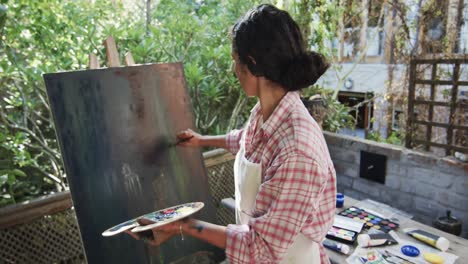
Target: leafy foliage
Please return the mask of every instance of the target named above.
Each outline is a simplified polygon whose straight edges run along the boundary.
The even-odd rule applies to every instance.
[[[368,133],[367,138],[374,141],[387,143],[395,145],[403,145],[403,140],[402,142],[401,136],[398,132],[394,131],[391,132],[390,137],[389,135],[386,139],[380,135],[380,133],[376,131],[371,131],[373,132]]]
[[[242,92],[231,70],[231,46],[228,31],[237,18],[256,3],[238,0],[226,1],[207,0],[203,1],[176,1],[164,0],[153,6],[148,20],[139,8],[146,1],[136,1],[134,6],[123,6],[119,1],[59,0],[23,0],[13,1],[2,0],[0,7],[0,81],[1,85],[0,118],[0,206],[25,200],[52,192],[66,189],[67,185],[42,77],[43,73],[86,69],[89,53],[97,53],[100,58],[106,58],[102,40],[109,35],[113,35],[121,52],[131,51],[137,63],[148,63],[184,61],[187,81],[195,110],[196,126],[201,133],[223,133],[242,124],[248,116],[248,108],[253,102],[248,100]]]
[[[347,10],[345,6],[340,6],[337,1],[317,0],[313,1],[307,0],[300,0],[293,3],[289,11],[298,23],[309,47],[325,55],[329,60],[333,67],[337,68],[341,66],[333,64],[336,59],[338,51],[335,49],[330,49],[329,44],[337,37],[338,21],[345,15],[349,16],[354,10]],[[321,87],[316,84],[303,90],[301,95],[306,99],[314,95],[320,95],[324,102],[325,108],[325,113],[323,119],[323,129],[332,132],[336,132],[345,127],[353,127],[355,121],[353,116],[349,114],[351,109],[337,101],[338,90],[342,85],[330,89],[330,87]],[[351,7],[356,7],[352,4]]]
[[[113,21],[113,9],[101,4],[84,4],[77,1],[29,1],[22,0],[18,1],[3,1],[0,15],[1,29],[0,72],[1,94],[0,111],[0,175],[1,205],[22,201],[57,190],[66,189],[66,183],[49,108],[42,79],[42,73],[83,69],[87,61],[87,55],[93,50],[93,46],[103,34],[98,34],[97,18],[107,21]]]
[[[185,75],[196,117],[196,129],[205,134],[220,134],[244,124],[254,101],[246,98],[231,69],[231,43],[228,30],[246,10],[263,1],[223,0],[192,0],[174,1],[170,0],[152,1],[152,12],[147,12],[144,0],[135,1],[130,5],[123,5],[123,1],[56,0],[0,0],[0,181],[0,206],[23,201],[42,195],[66,189],[67,185],[49,106],[42,77],[43,73],[80,70],[87,68],[89,53],[96,53],[101,60],[106,57],[102,42],[109,34],[114,37],[121,53],[121,60],[126,51],[131,51],[136,63],[151,63],[184,61]],[[335,29],[333,23],[322,24],[312,19],[311,31],[315,32],[308,37],[309,44],[326,53],[324,42],[331,37]],[[345,112],[331,96],[327,101],[331,109],[329,121],[324,121],[328,129],[334,131],[347,122]],[[340,11],[326,0],[308,1],[325,21],[332,20]],[[290,11],[297,18],[302,16],[301,12],[310,8],[299,9],[294,5]],[[331,95],[320,89],[320,93]]]
[[[304,90],[302,96],[306,98],[310,98],[311,96],[318,95],[322,98],[325,109],[322,126],[324,130],[332,132],[337,132],[341,129],[347,127],[353,127],[355,123],[355,118],[350,114],[351,108],[341,103],[334,98],[334,90],[321,87],[317,85],[316,85]]]
[[[147,37],[152,43],[159,42],[155,48],[162,55],[158,58],[151,58],[152,61],[184,61],[186,77],[196,116],[196,127],[203,133],[210,133],[219,134],[236,127],[244,122],[248,116],[240,111],[233,114],[233,108],[245,108],[247,99],[241,90],[231,69],[231,44],[229,36],[229,29],[237,18],[253,5],[244,1],[207,1],[199,4],[187,0],[186,4],[175,1],[163,1],[157,7],[153,15],[156,22],[155,26],[150,26],[150,33]],[[183,16],[187,19],[179,19]],[[136,54],[137,62],[139,54]]]

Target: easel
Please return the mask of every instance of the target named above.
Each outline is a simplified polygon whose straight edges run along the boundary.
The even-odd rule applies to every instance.
[[[120,62],[119,55],[114,38],[112,36],[108,36],[104,41],[104,45],[106,49],[107,61],[107,66],[110,67],[119,67],[121,66]],[[89,60],[88,69],[99,69],[100,67],[98,57],[94,53],[90,53],[89,56]],[[130,66],[135,65],[135,62],[131,53],[127,52],[124,57],[124,62],[125,66]]]
[[[144,244],[133,241],[123,235],[110,239],[103,238],[101,232],[118,223],[157,209],[194,201],[201,201],[206,204],[201,216],[208,221],[216,222],[216,208],[211,195],[201,153],[188,150],[174,150],[159,163],[145,161],[148,152],[153,154],[160,138],[164,142],[170,131],[178,131],[193,126],[194,121],[182,63],[157,63],[131,66],[135,63],[129,52],[120,58],[114,39],[108,36],[104,42],[108,62],[100,65],[95,54],[89,54],[89,69],[63,73],[45,74],[44,78],[62,154],[66,163],[67,177],[71,192],[86,258],[89,263],[145,263],[150,262],[193,263],[201,257],[211,263],[220,261],[221,251],[197,240],[172,241],[163,247],[149,249]]]

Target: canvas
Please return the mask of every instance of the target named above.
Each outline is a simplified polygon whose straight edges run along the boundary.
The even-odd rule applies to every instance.
[[[202,202],[206,205],[195,217],[215,222],[215,209],[209,191],[207,176],[200,149],[178,147],[174,143],[177,132],[189,128],[194,128],[194,117],[181,63],[168,63],[48,74],[44,75],[45,82],[69,185],[88,263],[170,263],[207,251],[212,253],[216,251],[213,247],[194,239],[173,239],[158,248],[151,248],[125,234],[108,237],[101,236],[102,232],[110,227],[143,214],[179,204],[191,202]]]

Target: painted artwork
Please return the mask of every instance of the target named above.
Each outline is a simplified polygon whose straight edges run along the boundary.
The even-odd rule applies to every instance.
[[[158,248],[149,248],[125,234],[108,238],[102,236],[102,232],[110,227],[123,222],[115,231],[136,224],[127,221],[144,214],[175,205],[199,201],[204,203],[204,209],[197,213],[197,218],[212,222],[217,220],[200,149],[179,147],[175,143],[177,133],[188,128],[194,129],[194,117],[181,63],[167,63],[47,74],[44,77],[71,194],[88,263],[170,263],[199,252],[218,252],[214,247],[194,239],[179,240],[173,239]]]

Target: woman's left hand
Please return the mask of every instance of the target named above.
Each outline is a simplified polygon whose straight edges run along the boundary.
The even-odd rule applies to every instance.
[[[183,222],[179,220],[180,221],[173,222],[166,225],[149,230],[151,233],[147,237],[141,234],[145,232],[131,232],[129,229],[125,232],[137,240],[142,240],[146,243],[153,246],[158,246],[181,232]],[[147,225],[155,223],[143,218],[137,220],[141,226]]]

